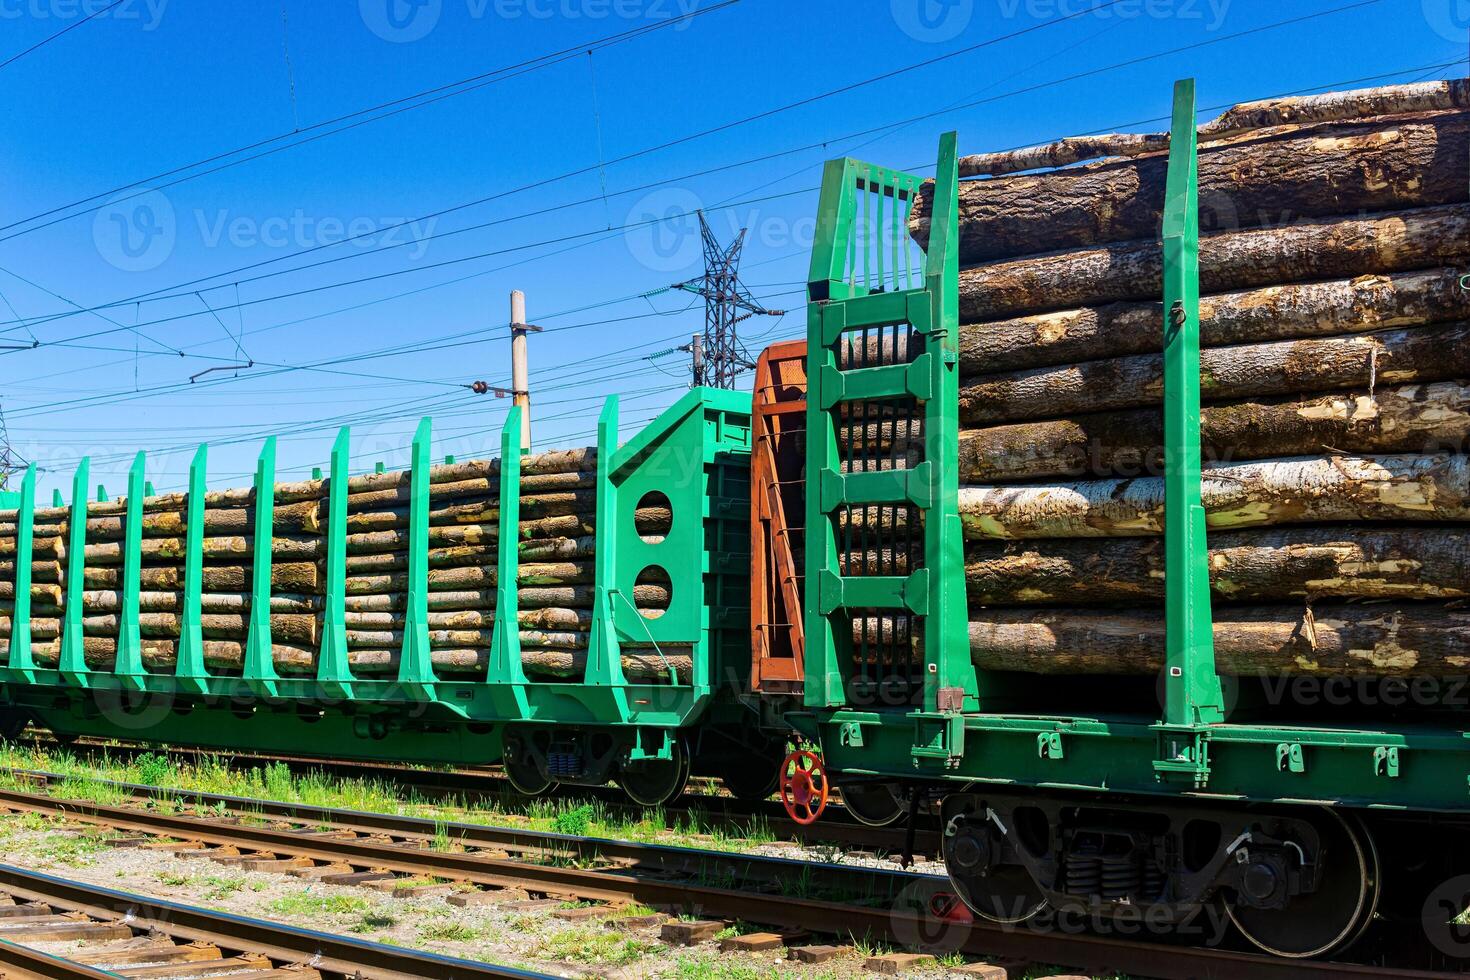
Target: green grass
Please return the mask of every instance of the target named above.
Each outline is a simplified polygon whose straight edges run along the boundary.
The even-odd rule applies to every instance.
[[[309,917],[353,915],[361,916],[371,911],[371,903],[365,898],[341,894],[316,894],[308,890],[276,898],[267,904],[267,910],[272,914],[291,917]]]
[[[540,955],[556,961],[616,966],[632,963],[655,951],[665,949],[660,944],[646,940],[621,936],[614,932],[600,930],[595,932],[569,927],[541,939],[537,950]]]
[[[144,784],[159,788],[256,798],[324,807],[415,816],[435,821],[434,849],[451,851],[455,846],[450,821],[517,827],[581,837],[676,844],[689,841],[706,850],[739,851],[778,840],[765,819],[758,817],[736,822],[700,814],[681,815],[674,823],[660,807],[643,810],[610,806],[602,800],[524,798],[512,792],[467,796],[428,797],[395,781],[333,776],[317,770],[294,771],[285,763],[254,764],[228,756],[204,754],[181,762],[154,751],[123,759],[103,749],[77,754],[34,746],[0,745],[0,785],[19,785],[11,770],[36,769],[58,773],[62,778],[52,791],[53,795],[117,806],[132,802],[125,792],[103,785],[103,780]],[[176,797],[165,797],[150,805],[169,812],[187,810],[224,816],[224,806],[202,807],[181,804]]]
[[[461,922],[430,922],[419,927],[417,933],[420,940],[427,941],[470,943],[480,938],[485,934],[485,928],[472,926]]]

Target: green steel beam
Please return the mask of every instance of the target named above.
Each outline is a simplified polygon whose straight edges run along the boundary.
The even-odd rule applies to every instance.
[[[509,410],[501,433],[499,487],[499,523],[497,543],[496,602],[491,651],[486,678],[495,696],[498,711],[504,718],[525,719],[531,715],[527,689],[528,680],[524,672],[519,630],[519,596],[518,592],[521,452],[521,407],[513,405]]]
[[[186,542],[184,576],[184,588],[179,647],[174,675],[180,687],[189,693],[202,694],[208,690],[209,673],[205,664],[202,633],[202,589],[203,549],[207,479],[207,444],[200,444],[190,464],[186,519]]]
[[[1214,723],[1223,719],[1221,686],[1215,669],[1205,516],[1201,499],[1198,187],[1194,80],[1180,80],[1175,87],[1163,225],[1165,548],[1166,553],[1165,725],[1173,727]],[[1165,757],[1178,762],[1182,746],[1177,742]]]
[[[87,490],[89,482],[90,458],[85,456],[80,462],[73,481],[73,500],[69,521],[66,572],[65,605],[59,659],[59,670],[67,682],[83,687],[89,686],[89,670],[85,661],[84,641],[82,621],[87,513]]]
[[[258,459],[254,485],[254,524],[250,612],[244,661],[243,678],[247,686],[258,695],[269,698],[276,697],[279,677],[275,668],[270,616],[276,458],[276,436],[271,436],[266,440]]]
[[[428,629],[427,584],[429,487],[431,460],[431,420],[425,416],[418,425],[411,447],[408,577],[405,618],[398,677],[406,695],[417,700],[434,700],[436,679],[433,668]]]
[[[354,676],[350,666],[346,641],[345,612],[346,549],[350,438],[350,427],[344,426],[339,430],[331,452],[328,491],[326,581],[322,634],[317,667],[317,678],[329,696],[351,699]]]
[[[127,688],[142,690],[141,678],[144,672],[141,654],[141,634],[139,617],[143,505],[147,492],[145,473],[146,453],[139,451],[129,472],[124,527],[123,557],[119,627],[113,671]]]
[[[615,394],[607,398],[598,420],[598,467],[595,511],[598,545],[594,561],[594,609],[584,681],[587,685],[617,689],[616,704],[620,717],[627,719],[627,705],[621,689],[626,686],[621,660],[621,648],[616,634],[615,615],[618,540],[616,526],[618,496],[613,474],[618,448],[619,399]]]
[[[15,587],[7,668],[9,679],[27,684],[35,682],[35,667],[32,648],[31,625],[35,485],[36,481],[36,464],[29,463],[22,481],[16,531]]]

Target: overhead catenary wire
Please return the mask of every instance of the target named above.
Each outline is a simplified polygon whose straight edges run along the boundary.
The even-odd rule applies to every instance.
[[[965,110],[1114,71],[1203,47],[1222,43],[1344,12],[1380,3],[1384,0],[1355,0],[1353,2],[1198,41],[1057,78],[1045,80],[1031,85],[979,99],[908,117],[900,120],[811,144],[792,150],[781,151],[734,164],[708,168],[693,174],[645,185],[624,192],[615,192],[612,196],[635,192],[665,183],[692,179],[753,162],[759,162],[783,155],[873,134],[885,130],[899,128],[941,115]],[[300,250],[284,256],[278,256],[235,269],[138,294],[78,311],[68,311],[25,321],[32,326],[70,317],[94,310],[101,310],[142,300],[160,302],[186,295],[189,288],[215,279],[356,241],[415,223],[439,218],[447,214],[473,207],[514,194],[543,187],[582,173],[590,172],[595,166],[526,184],[489,196],[376,229],[371,232]],[[595,197],[503,218],[466,229],[460,229],[415,239],[413,244],[451,236],[582,205],[599,200]],[[405,246],[406,242],[384,246],[321,262],[239,280],[235,283],[249,284],[278,275],[285,275]],[[515,247],[528,248],[568,241],[609,231],[626,231],[640,223],[633,223],[610,229],[605,228]],[[721,131],[717,127],[613,159],[608,163],[617,163],[658,149],[674,146],[704,134]],[[384,277],[442,267],[442,263],[386,273],[377,276],[351,280],[316,289],[355,285]],[[729,207],[742,206],[809,192],[805,190],[772,195],[731,203]],[[826,96],[816,96],[726,125],[736,125],[748,120],[761,118]],[[449,264],[503,254],[506,250],[497,250],[452,260]],[[301,295],[303,291],[296,291],[253,302],[262,302]],[[644,224],[651,224],[684,217],[677,214],[664,218],[654,219]],[[187,317],[182,316],[152,321],[148,325],[170,322]],[[1013,35],[1007,35],[981,44],[993,43]],[[0,320],[0,328],[12,324]],[[1046,25],[1036,25],[1028,30],[1034,30]],[[1049,21],[1045,24],[1059,23],[1061,21]],[[186,290],[180,294],[173,290]],[[931,59],[920,65],[932,63]]]
[[[0,62],[0,71],[39,49],[59,39],[63,36],[120,5],[125,0],[113,0],[113,1],[62,29],[44,38],[40,41]]]

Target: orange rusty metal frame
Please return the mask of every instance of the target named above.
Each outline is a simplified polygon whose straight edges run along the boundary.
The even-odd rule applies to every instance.
[[[807,382],[805,341],[790,341],[769,346],[758,359],[754,382],[752,424],[751,547],[752,691],[761,693],[801,695],[804,676],[804,646],[801,551],[804,539],[804,441]]]

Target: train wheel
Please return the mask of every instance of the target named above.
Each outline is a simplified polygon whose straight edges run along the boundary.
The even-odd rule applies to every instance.
[[[7,742],[13,742],[21,735],[31,720],[29,713],[21,709],[6,705],[0,708],[0,741]]]
[[[799,750],[788,755],[780,770],[780,793],[782,803],[791,819],[801,825],[809,825],[815,822],[824,810],[830,794],[830,785],[821,759],[813,751]]]
[[[768,799],[777,789],[780,775],[779,762],[760,757],[748,760],[745,764],[729,763],[720,770],[720,778],[723,785],[735,798],[746,801],[758,801]]]
[[[513,755],[507,755],[503,761],[504,772],[511,785],[518,793],[528,796],[537,796],[545,794],[557,785],[537,767],[533,760],[520,753]]]
[[[676,738],[671,745],[673,758],[669,761],[643,762],[634,766],[624,765],[618,776],[619,785],[632,801],[640,805],[649,807],[660,806],[679,796],[685,789],[691,770],[691,760],[682,740]]]
[[[985,875],[960,877],[952,871],[950,877],[964,903],[980,918],[1000,924],[1017,924],[1025,922],[1040,913],[1048,904],[1027,871],[1019,866],[1004,866],[992,869]]]
[[[907,814],[907,808],[895,785],[890,783],[855,783],[839,787],[842,799],[849,813],[860,823],[874,827],[890,826],[902,820]]]
[[[1380,871],[1378,855],[1370,835],[1360,823],[1324,807],[1317,829],[1322,836],[1322,854],[1326,862],[1316,892],[1295,897],[1284,909],[1259,909],[1236,903],[1227,908],[1230,919],[1248,942],[1273,955],[1290,958],[1311,958],[1345,950],[1365,932],[1375,916],[1379,897]]]

